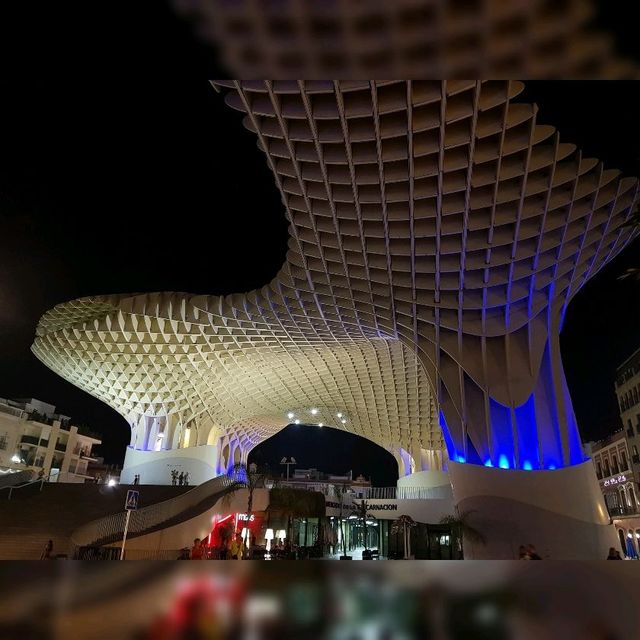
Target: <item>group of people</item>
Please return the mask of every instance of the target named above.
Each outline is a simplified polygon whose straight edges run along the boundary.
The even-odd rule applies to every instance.
[[[140,483],[140,474],[137,474],[134,476],[133,485],[139,485]]]
[[[207,545],[206,542],[199,538],[195,538],[191,549],[187,548],[183,549],[179,558],[185,560],[222,559],[242,559],[244,550],[244,546],[241,534],[237,533],[230,541],[227,546],[219,549],[215,549]]]
[[[519,550],[519,560],[542,560],[541,556],[537,552],[535,547],[532,543],[527,545],[520,545]]]
[[[171,469],[171,474],[172,486],[189,486],[189,472],[179,472],[175,469]]]
[[[607,560],[622,560],[622,559],[620,552],[621,551],[617,551],[614,547],[610,547],[608,555]]]

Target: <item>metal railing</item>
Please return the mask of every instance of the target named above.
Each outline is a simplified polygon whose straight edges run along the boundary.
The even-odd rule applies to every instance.
[[[24,411],[20,408],[12,407],[3,403],[0,403],[0,412],[15,416],[22,419],[24,414],[26,415]]]
[[[49,480],[49,476],[43,476],[32,480],[30,480],[21,484],[14,484],[7,486],[0,487],[0,490],[8,490],[8,500],[10,500],[12,496],[14,490],[20,489],[40,483],[40,487],[39,491],[42,491],[43,483]],[[31,471],[24,471],[19,474],[29,474],[24,477],[31,477],[32,473]]]
[[[638,515],[640,512],[640,507],[618,506],[607,506],[610,517],[631,516]]]
[[[429,488],[421,487],[352,487],[345,495],[357,500],[362,499],[398,499],[407,500],[418,499],[422,500],[429,499],[448,499],[452,497],[452,489],[450,485]],[[281,482],[281,486],[301,489],[323,493],[326,497],[339,500],[340,494],[339,487],[326,483],[297,482],[292,480]]]
[[[225,489],[235,482],[232,478],[225,476],[219,476],[202,484],[179,496],[142,508],[131,513],[128,529],[128,536],[139,534],[150,530],[176,518],[186,511],[196,506],[208,498],[224,493]],[[123,536],[126,516],[126,512],[122,511],[87,523],[75,530],[71,537],[73,546],[77,549],[83,547],[98,546],[116,541]],[[143,494],[145,489],[140,489]]]
[[[361,494],[364,499],[394,499],[407,500],[418,499],[422,500],[429,499],[446,499],[452,497],[452,490],[450,484],[445,486],[431,487],[373,487],[356,490],[356,493]]]

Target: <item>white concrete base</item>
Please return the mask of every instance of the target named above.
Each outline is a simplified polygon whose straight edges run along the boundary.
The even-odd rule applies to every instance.
[[[520,544],[534,544],[541,556],[556,559],[606,559],[609,547],[618,547],[616,531],[610,521],[597,481],[592,463],[588,461],[582,464],[552,471],[534,471],[508,470],[450,462],[449,467],[455,502],[459,512],[471,511],[469,522],[487,538],[486,546],[465,541],[465,558],[478,559],[516,559]]]
[[[198,485],[219,475],[216,471],[216,465],[218,449],[216,445],[202,445],[202,446],[160,451],[146,451],[136,450],[130,447],[126,449],[125,459],[121,475],[121,484],[132,484],[136,474],[140,474],[140,484],[171,485],[171,470],[175,469],[179,472],[189,472],[189,485]]]

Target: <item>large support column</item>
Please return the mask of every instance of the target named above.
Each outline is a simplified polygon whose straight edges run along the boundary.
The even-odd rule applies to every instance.
[[[550,557],[596,559],[606,557],[608,547],[615,544],[615,537],[592,464],[584,454],[560,356],[559,338],[561,307],[552,305],[515,332],[492,338],[471,339],[471,346],[457,353],[458,367],[453,365],[451,356],[447,356],[441,381],[441,422],[452,463],[449,467],[458,511],[473,511],[471,518],[489,542],[486,546],[467,547],[467,556],[482,558],[515,558],[520,544],[532,543]]]

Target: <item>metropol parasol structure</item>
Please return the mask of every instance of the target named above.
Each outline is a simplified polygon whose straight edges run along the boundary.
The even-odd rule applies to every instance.
[[[507,541],[510,523],[518,521],[540,541],[563,535],[584,556],[615,542],[594,472],[583,450],[560,358],[559,337],[568,303],[578,290],[635,236],[629,221],[638,199],[638,183],[563,142],[553,127],[536,123],[537,106],[514,100],[524,86],[516,81],[223,81],[212,83],[230,107],[243,113],[245,127],[254,132],[282,196],[290,234],[286,261],[273,281],[256,291],[222,297],[171,293],[91,296],[58,305],[42,317],[32,349],[36,356],[59,375],[115,408],[132,427],[122,479],[138,474],[166,483],[169,465],[180,462],[199,483],[247,460],[250,450],[291,422],[343,429],[374,441],[396,456],[401,483],[426,487],[451,482],[457,507],[476,510],[496,540]]]

